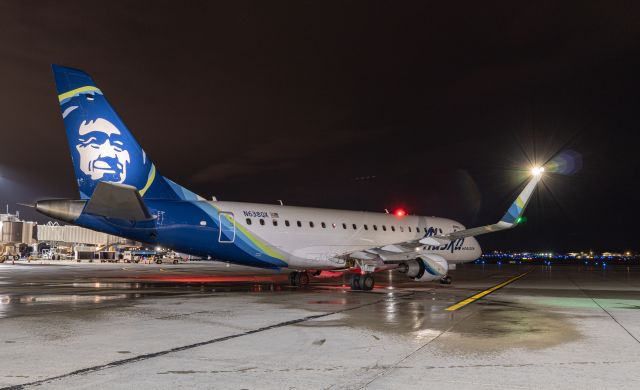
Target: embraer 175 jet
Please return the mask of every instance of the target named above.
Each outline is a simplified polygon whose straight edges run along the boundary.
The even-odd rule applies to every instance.
[[[373,272],[395,269],[413,280],[451,282],[448,273],[456,264],[476,260],[482,252],[474,236],[511,228],[517,225],[534,190],[542,175],[543,168],[534,168],[533,176],[498,223],[469,229],[451,219],[397,214],[349,211],[221,201],[208,201],[161,175],[88,74],[76,69],[53,65],[56,86],[80,194],[80,200],[43,200],[36,203],[35,208],[43,214],[80,226],[185,253],[247,266],[291,270],[290,283],[301,287],[309,283],[309,276],[325,270],[352,271],[351,289],[370,290],[374,285]]]

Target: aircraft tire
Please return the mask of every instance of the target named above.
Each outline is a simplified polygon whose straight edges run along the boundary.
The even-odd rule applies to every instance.
[[[295,279],[296,284],[294,285],[301,287],[307,287],[309,284],[309,276],[307,272],[298,272]]]
[[[375,282],[375,281],[372,275],[366,274],[361,279],[361,286],[362,290],[367,291],[369,291],[373,289]]]
[[[446,276],[441,279],[440,280],[440,284],[449,285],[452,283],[452,278],[450,276]]]
[[[351,279],[350,281],[351,289],[354,290],[361,290],[361,279],[359,274],[354,274]]]
[[[292,286],[296,286],[296,280],[298,272],[296,271],[294,271],[289,274],[289,284]]]

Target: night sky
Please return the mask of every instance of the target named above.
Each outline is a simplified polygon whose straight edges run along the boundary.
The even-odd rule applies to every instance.
[[[548,250],[637,250],[640,124],[640,7],[637,2],[540,1],[536,2],[419,2],[362,1],[150,2],[125,2],[112,1],[0,1],[0,202],[11,204],[45,198],[78,196],[50,66],[55,63],[82,69],[91,74],[162,174],[208,198],[273,203],[282,198],[289,205],[379,211],[403,207],[413,214],[451,217],[470,227],[498,221],[523,184],[532,162],[562,162],[547,176],[526,212],[528,221],[514,230],[480,237],[483,249]]]

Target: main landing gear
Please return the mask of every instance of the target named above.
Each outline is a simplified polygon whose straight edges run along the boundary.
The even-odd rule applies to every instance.
[[[373,289],[375,282],[374,277],[370,274],[353,274],[350,281],[350,286],[352,290],[359,290],[368,291]]]
[[[309,284],[309,273],[305,272],[294,271],[289,274],[289,282],[291,286],[303,287],[307,287]]]
[[[442,284],[448,285],[452,283],[452,278],[448,275],[439,280],[441,285]]]

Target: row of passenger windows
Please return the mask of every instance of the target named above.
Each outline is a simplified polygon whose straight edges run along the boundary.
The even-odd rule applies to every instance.
[[[308,225],[310,228],[314,228],[316,224],[312,221],[308,221]],[[247,217],[246,222],[247,226],[252,224],[252,219]],[[284,224],[287,228],[291,225],[289,220],[284,220]],[[278,226],[278,219],[272,219],[273,226]],[[259,219],[259,224],[264,226],[266,223],[264,219]],[[380,227],[382,231],[387,231],[387,225],[381,225]],[[320,222],[321,228],[327,228],[327,224],[324,222]],[[344,230],[348,229],[347,223],[342,223],[341,225]],[[302,227],[303,225],[301,221],[296,221],[297,227]],[[357,230],[357,224],[351,224],[351,228],[354,230]],[[378,225],[374,224],[372,227],[374,231],[378,231]],[[396,226],[391,225],[390,230],[394,232],[396,231]],[[333,229],[337,228],[337,226],[334,222],[330,224]],[[369,226],[366,224],[363,225],[364,230],[369,230]],[[404,232],[405,227],[399,226],[399,231]],[[409,232],[412,232],[412,226],[406,226]],[[414,232],[420,232],[420,228],[416,227]],[[425,227],[423,232],[427,233],[428,229]],[[439,229],[441,234],[443,229]]]

